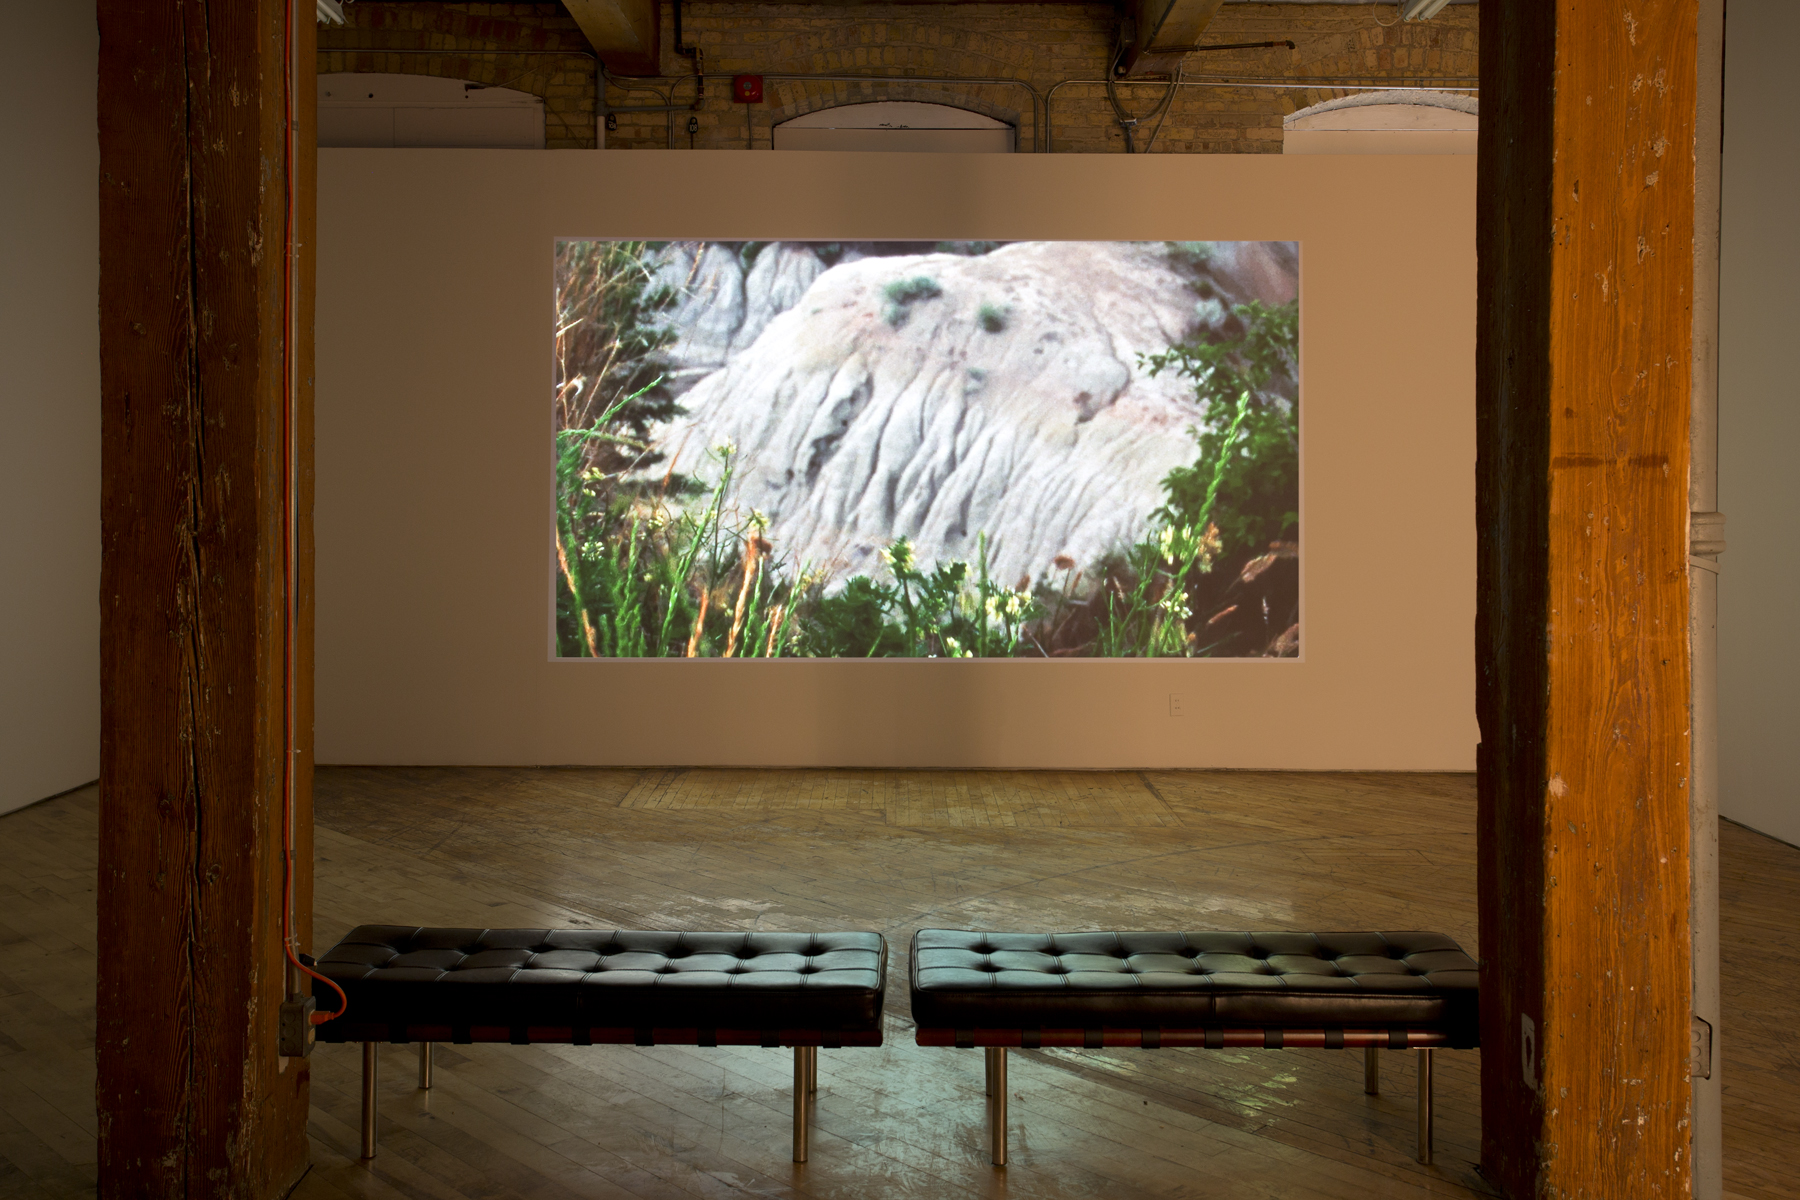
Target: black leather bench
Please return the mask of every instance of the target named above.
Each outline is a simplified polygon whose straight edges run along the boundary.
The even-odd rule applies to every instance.
[[[1473,1048],[1478,1045],[1478,965],[1449,936],[1426,932],[1123,932],[1039,933],[920,930],[912,939],[910,995],[918,1045],[986,1049],[992,1162],[1006,1164],[1006,1049],[1017,1047],[1364,1048],[1366,1092],[1378,1091],[1378,1050],[1415,1048],[1418,1053],[1418,1157],[1428,1164],[1431,1154],[1431,1055],[1434,1047]]]
[[[878,933],[676,932],[572,929],[489,929],[362,925],[317,960],[316,969],[343,988],[349,1001],[345,1016],[318,1026],[319,1041],[363,1043],[363,1156],[375,1155],[377,1043],[420,1043],[420,1086],[430,1087],[430,1044],[475,1042],[793,1047],[795,1052],[794,1161],[806,1162],[809,1097],[817,1090],[817,1048],[881,1045],[886,943]],[[315,983],[315,1000],[322,1009],[335,1010],[339,1000],[329,988]]]

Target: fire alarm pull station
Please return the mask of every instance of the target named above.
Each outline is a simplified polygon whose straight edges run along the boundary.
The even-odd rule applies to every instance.
[[[734,102],[750,104],[763,102],[763,76],[745,74],[734,76],[732,80],[732,94]]]

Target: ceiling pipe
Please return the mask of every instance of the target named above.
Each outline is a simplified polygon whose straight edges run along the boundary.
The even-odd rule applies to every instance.
[[[1221,44],[1177,46],[1159,49],[1158,53],[1181,54],[1245,49],[1278,48],[1297,49],[1296,42],[1287,39],[1269,41]],[[1114,72],[1123,76],[1123,71],[1116,68]]]

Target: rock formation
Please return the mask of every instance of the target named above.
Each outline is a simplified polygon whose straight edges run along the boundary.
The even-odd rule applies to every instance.
[[[1049,575],[1057,555],[1087,566],[1143,535],[1168,470],[1196,456],[1189,429],[1201,419],[1190,383],[1168,373],[1153,379],[1137,362],[1208,327],[1230,330],[1229,306],[1251,299],[1282,303],[1297,292],[1297,255],[1292,244],[1224,243],[1184,255],[1158,243],[1012,243],[979,257],[946,253],[850,258],[828,269],[811,247],[787,242],[764,248],[747,274],[726,261],[736,249],[692,246],[665,266],[721,289],[703,307],[697,290],[673,318],[684,330],[670,355],[697,379],[680,399],[686,413],[654,433],[671,469],[712,482],[719,470],[708,451],[730,443],[738,464],[729,504],[766,514],[775,553],[795,569],[807,564],[838,579],[882,572],[878,552],[901,535],[913,540],[921,563],[976,557],[978,535],[987,535],[990,572],[1004,584]]]
[[[673,289],[678,299],[667,315],[667,324],[679,332],[675,341],[664,351],[673,368],[669,379],[676,395],[725,365],[736,354],[753,343],[774,317],[794,306],[827,267],[808,243],[781,242],[764,247],[746,271],[739,243],[676,242],[665,248],[655,283]]]

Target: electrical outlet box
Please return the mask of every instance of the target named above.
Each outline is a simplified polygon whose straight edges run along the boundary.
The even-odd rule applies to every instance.
[[[1181,718],[1185,716],[1185,693],[1170,693],[1169,698],[1169,714],[1171,718]]]
[[[1711,1023],[1696,1015],[1691,1017],[1690,1038],[1690,1073],[1694,1078],[1710,1079],[1712,1075],[1713,1041]]]
[[[314,1043],[314,1027],[311,1019],[316,1007],[316,1002],[312,996],[293,996],[281,1004],[279,1012],[279,1054],[286,1057],[308,1057]]]

